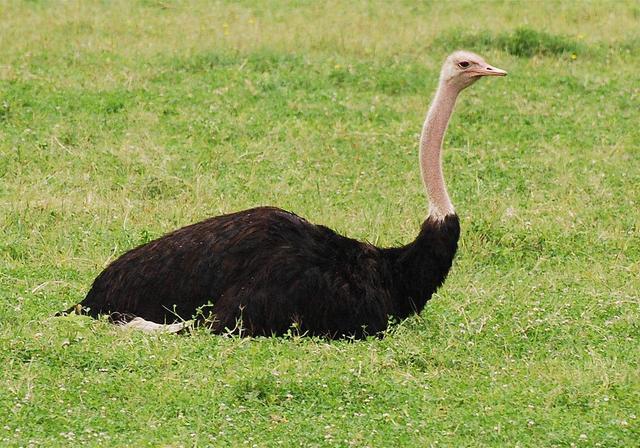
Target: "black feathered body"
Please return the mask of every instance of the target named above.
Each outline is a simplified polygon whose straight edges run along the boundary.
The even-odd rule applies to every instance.
[[[303,333],[331,338],[350,336],[359,338],[385,331],[390,317],[400,319],[421,311],[426,302],[446,278],[456,251],[460,231],[458,219],[454,214],[439,222],[428,217],[415,241],[400,248],[380,248],[339,235],[327,227],[312,224],[292,213],[273,207],[262,207],[216,217],[182,228],[128,252],[109,265],[95,280],[91,289],[81,304],[83,311],[93,316],[106,315],[130,318],[134,316],[159,323],[190,319],[202,307],[214,317],[209,323],[213,332],[220,333],[234,329],[245,335],[282,335],[294,325]]]

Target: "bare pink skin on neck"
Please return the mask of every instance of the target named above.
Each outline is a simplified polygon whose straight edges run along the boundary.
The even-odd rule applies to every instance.
[[[420,152],[419,157],[422,176],[429,202],[429,216],[436,219],[441,220],[446,216],[456,214],[448,194],[443,176],[441,154],[443,139],[460,89],[458,89],[441,80],[441,81],[424,123],[420,141]]]

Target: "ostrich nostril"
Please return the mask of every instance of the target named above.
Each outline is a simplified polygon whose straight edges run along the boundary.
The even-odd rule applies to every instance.
[[[487,70],[492,71],[490,70],[494,70],[490,67],[487,67]]]

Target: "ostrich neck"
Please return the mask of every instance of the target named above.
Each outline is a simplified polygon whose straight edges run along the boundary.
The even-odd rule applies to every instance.
[[[455,103],[459,90],[448,85],[441,81],[423,126],[420,143],[420,164],[422,177],[429,202],[429,216],[442,221],[446,215],[453,215],[455,211],[447,192],[442,170],[441,152],[443,140]]]

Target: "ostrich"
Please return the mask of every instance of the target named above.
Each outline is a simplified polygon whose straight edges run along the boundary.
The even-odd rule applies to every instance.
[[[383,333],[390,319],[402,319],[421,311],[434,292],[443,284],[455,255],[460,232],[459,220],[447,192],[441,166],[441,149],[444,136],[458,94],[483,76],[505,76],[507,72],[487,64],[479,55],[459,50],[449,56],[442,67],[438,88],[425,120],[420,140],[419,164],[429,203],[429,212],[415,241],[401,247],[381,248],[340,235],[325,226],[312,224],[293,213],[272,207],[260,207],[215,217],[184,227],[125,253],[100,273],[83,301],[66,311],[98,317],[106,314],[112,322],[145,330],[179,331],[185,325],[181,318],[190,319],[197,315],[215,333],[233,332],[246,336],[283,335],[293,327],[300,333],[328,338],[362,338]]]

